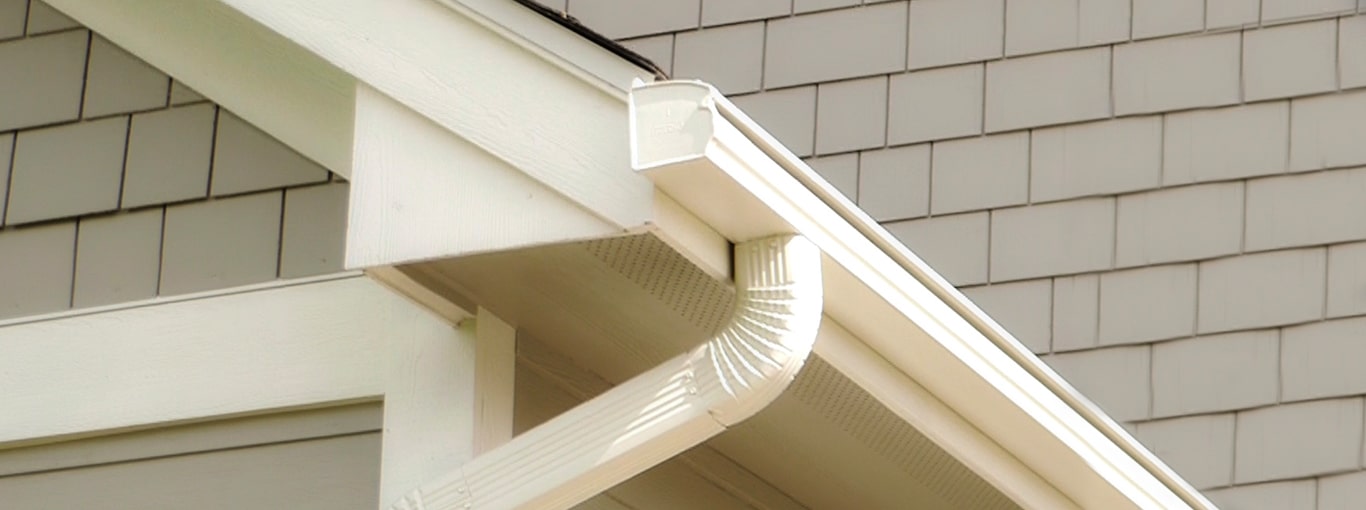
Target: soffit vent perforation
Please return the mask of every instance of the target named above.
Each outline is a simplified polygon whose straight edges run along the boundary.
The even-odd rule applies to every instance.
[[[829,364],[816,356],[809,360],[789,389],[790,393],[854,438],[882,456],[933,491],[956,509],[1019,509],[1018,505],[987,483],[913,427],[901,419]]]
[[[589,253],[676,311],[682,317],[708,332],[715,333],[731,316],[735,295],[734,289],[726,283],[712,279],[687,259],[655,236],[646,234],[589,241],[581,243]]]

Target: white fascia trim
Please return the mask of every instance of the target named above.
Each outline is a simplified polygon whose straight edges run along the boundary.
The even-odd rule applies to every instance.
[[[877,305],[901,314],[883,320],[909,320],[946,351],[908,352],[910,342],[859,335],[859,339],[981,429],[1081,506],[1123,508],[1215,508],[1208,501],[1029,353],[1015,340],[862,214],[708,84],[679,81],[637,85],[630,106],[633,166],[651,175],[657,186],[718,231],[734,240],[743,240],[755,232],[787,228],[810,239],[828,256],[826,282],[857,281],[858,287],[844,286],[845,293],[877,295]],[[1094,473],[1084,481],[1050,465],[1058,452],[1071,456],[1066,462]],[[834,303],[845,300],[843,295],[827,304],[827,312],[854,329],[860,320],[858,311],[839,311]],[[962,376],[986,382],[996,395],[968,395]],[[899,398],[894,388],[867,388],[884,402]],[[995,467],[965,458],[966,452],[949,450],[978,471]],[[945,362],[928,369],[922,358],[940,355]],[[1001,488],[1027,506],[1027,493]],[[988,415],[1007,420],[1019,430],[1004,432],[1012,425],[986,421]]]
[[[744,242],[734,249],[737,297],[731,321],[712,339],[544,423],[423,486],[390,506],[397,510],[510,509],[514,508],[567,509],[721,432],[760,411],[786,389],[811,352],[821,320],[822,302],[821,251],[801,236],[783,235]]]
[[[0,449],[196,421],[379,399],[385,394],[382,359],[389,340],[429,324],[449,329],[431,314],[367,278],[351,272],[340,278],[331,277],[262,285],[12,321],[0,325],[0,409],[7,410],[0,424]]]

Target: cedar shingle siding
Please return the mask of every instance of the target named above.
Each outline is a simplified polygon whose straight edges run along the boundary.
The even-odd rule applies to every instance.
[[[897,236],[1195,484],[1228,508],[1323,509],[1357,508],[1363,495],[1362,395],[1366,393],[1366,349],[1366,222],[1366,89],[1366,44],[1366,0],[970,0],[735,2],[719,0],[570,0],[568,13],[638,49],[678,77],[715,81],[745,110]]]
[[[0,0],[0,319],[102,305],[341,270],[348,186],[319,166],[98,35],[89,32],[39,0]]]

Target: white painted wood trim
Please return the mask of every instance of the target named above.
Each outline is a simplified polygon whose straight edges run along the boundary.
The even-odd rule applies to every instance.
[[[480,307],[476,320],[476,341],[474,445],[474,455],[480,455],[509,441],[513,434],[514,400],[514,387],[516,364],[517,336],[516,329],[485,308]]]
[[[383,394],[384,340],[402,332],[428,313],[366,278],[348,278],[172,301],[9,324],[0,328],[0,409],[8,410],[0,424],[0,448],[222,417],[379,399]]]
[[[361,84],[356,92],[355,169],[350,186],[349,218],[347,231],[346,268],[367,268],[559,242],[619,235],[622,231],[569,199],[381,92]],[[388,2],[366,4],[382,7]]]
[[[474,314],[447,298],[413,280],[410,276],[391,266],[380,266],[364,270],[366,275],[398,294],[406,297],[416,304],[427,309],[443,319],[450,325],[455,326],[467,319],[473,318]]]
[[[286,38],[216,0],[52,0],[48,3],[125,49],[182,82],[337,174],[350,176],[354,78]]]
[[[454,327],[441,321],[413,317],[411,324],[394,326],[402,331],[387,344],[383,427],[379,508],[386,507],[431,477],[457,468],[474,456],[475,418],[476,329],[474,320],[465,320]]]
[[[810,237],[831,260],[827,281],[839,297],[826,309],[865,343],[1012,452],[1046,480],[1083,506],[1101,508],[1212,508],[1205,499],[1156,461],[1139,463],[1146,452],[1133,444],[1122,448],[1100,429],[1107,424],[1090,420],[1022,366],[847,221],[793,177],[783,165],[803,165],[798,161],[775,162],[773,154],[791,154],[759,146],[775,143],[769,138],[751,136],[762,131],[706,83],[673,82],[640,86],[632,92],[632,158],[637,169],[646,170],[659,187],[728,238],[745,239],[759,230],[786,228]],[[1034,476],[1004,468],[991,476],[1006,493],[1029,508],[1045,502],[1030,499],[1039,489]],[[973,452],[942,445],[960,459]],[[744,125],[744,133],[732,121]]]
[[[598,215],[618,229],[638,227],[650,219],[651,183],[630,171],[626,140],[623,96],[611,93],[547,60],[551,53],[531,51],[507,37],[517,35],[508,30],[493,30],[470,16],[470,10],[451,9],[451,5],[431,0],[219,0],[427,118],[481,150]],[[651,74],[641,69],[636,78],[651,79]]]
[[[820,321],[822,308],[820,254],[811,243],[795,235],[754,240],[736,247],[737,302],[732,322],[716,337],[513,439],[508,443],[425,485],[394,505],[394,509],[531,508],[558,509],[573,506],[757,413],[785,390],[809,354]]]

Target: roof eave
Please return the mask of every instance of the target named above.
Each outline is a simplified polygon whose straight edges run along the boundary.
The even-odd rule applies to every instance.
[[[912,413],[896,404],[921,387],[1016,457],[1024,466],[985,456],[967,445],[941,444],[958,458],[1026,507],[1057,507],[1033,473],[1084,508],[1214,508],[1204,498],[935,273],[710,86],[699,82],[665,82],[640,85],[633,93],[631,108],[633,165],[654,179],[655,185],[730,240],[743,240],[763,232],[786,231],[806,236],[820,247],[827,257],[827,312],[852,334],[843,337],[865,345],[900,371],[903,384],[864,385],[869,392],[907,419]],[[822,338],[816,352],[857,381],[871,358],[851,356],[858,346],[836,346]],[[961,431],[943,430],[950,423],[915,423],[930,437],[961,436]]]

